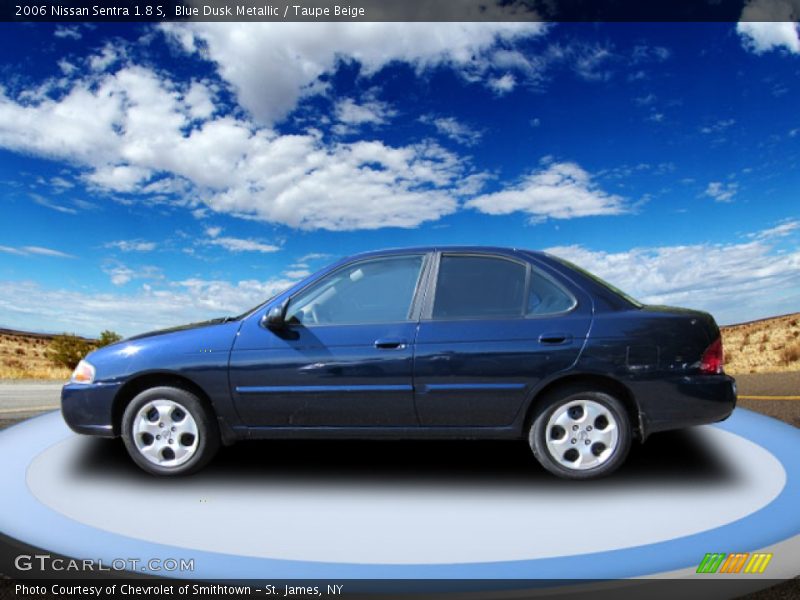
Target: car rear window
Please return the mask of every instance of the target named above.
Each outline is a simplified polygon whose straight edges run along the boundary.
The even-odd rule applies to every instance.
[[[600,277],[565,259],[554,255],[548,254],[550,258],[559,262],[565,266],[577,272],[590,279],[615,295],[622,298],[630,304],[637,308],[642,308],[644,304]]]

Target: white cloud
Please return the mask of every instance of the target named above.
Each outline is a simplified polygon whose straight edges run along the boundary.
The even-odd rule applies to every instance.
[[[190,86],[184,97],[185,102],[190,115],[194,119],[207,119],[212,116],[215,110],[214,100],[215,95],[207,85],[200,82],[194,81]]]
[[[273,244],[267,244],[258,240],[246,239],[225,236],[219,237],[222,231],[222,227],[206,227],[205,230],[210,239],[199,242],[205,245],[209,245],[218,246],[232,252],[253,252],[270,253],[279,251],[280,247]]]
[[[631,54],[631,60],[632,64],[636,64],[653,61],[662,62],[668,59],[671,55],[671,51],[667,47],[659,46],[637,45],[634,48]]]
[[[512,91],[516,86],[516,79],[513,74],[507,73],[499,77],[489,79],[488,86],[499,95],[503,95]]]
[[[239,116],[237,110],[215,110],[216,95],[206,82],[177,83],[152,70],[132,64],[124,47],[118,52],[107,45],[89,61],[112,72],[89,73],[68,83],[56,97],[41,93],[23,101],[0,89],[0,147],[68,161],[83,169],[82,179],[103,191],[151,196],[161,203],[168,198],[203,218],[212,211],[304,229],[351,230],[417,226],[457,211],[459,198],[479,194],[488,175],[473,171],[463,158],[431,141],[395,147],[376,140],[341,143],[326,140],[319,131],[287,135]],[[340,60],[358,60],[361,75],[368,76],[394,61],[406,61],[419,70],[443,64],[490,84],[501,63],[531,79],[540,67],[535,56],[527,58],[506,47],[513,41],[541,34],[547,26],[532,23],[437,23],[423,24],[371,23],[268,24],[260,23],[197,23],[165,25],[164,30],[189,50],[202,46],[237,92],[243,105],[265,123],[286,116],[322,72],[330,72]],[[472,200],[468,205],[493,215],[520,210],[537,217],[565,218],[596,214],[617,214],[625,210],[621,198],[598,190],[579,166],[565,163],[532,174],[518,187]],[[343,124],[378,123],[388,119],[394,110],[369,95],[359,104],[352,100],[339,103],[336,111]],[[586,68],[605,59],[609,52],[600,48],[584,52],[564,48],[550,51],[552,61],[583,56]],[[443,133],[468,144],[477,139],[477,133],[456,121],[444,119],[434,124]],[[272,244],[226,237],[215,244],[234,250],[272,251]],[[487,205],[500,200],[499,208]]]
[[[69,214],[78,214],[76,209],[58,204],[38,194],[33,193],[29,195],[35,203],[58,212]]]
[[[75,258],[75,256],[53,249],[45,247],[28,245],[20,247],[0,246],[0,252],[22,256],[38,255],[41,256],[63,258]]]
[[[54,32],[54,36],[61,39],[66,39],[79,40],[83,37],[77,26],[58,25]]]
[[[340,230],[413,227],[455,211],[457,204],[453,196],[463,181],[474,181],[458,156],[430,142],[395,148],[381,142],[325,143],[317,132],[282,136],[273,131],[230,116],[216,116],[190,128],[185,96],[176,84],[143,67],[128,65],[113,73],[79,79],[58,99],[46,98],[34,103],[17,101],[0,91],[0,147],[66,160],[87,168],[83,178],[94,186],[114,192],[165,193],[151,187],[167,180],[183,206],[196,210],[206,206],[218,212],[284,224],[294,228]],[[152,182],[155,172],[165,179]]]
[[[159,268],[154,266],[145,266],[134,269],[116,261],[111,261],[103,267],[103,271],[110,276],[111,283],[117,286],[121,286],[126,284],[135,279],[148,280],[162,280],[164,277]]]
[[[105,165],[97,168],[84,178],[87,182],[96,186],[117,192],[132,192],[137,190],[137,188],[149,178],[152,173],[150,169],[135,166],[125,165]]]
[[[634,98],[635,103],[640,106],[648,106],[653,104],[657,99],[657,98],[654,94],[650,93],[645,95]]]
[[[715,122],[710,125],[706,126],[700,128],[700,132],[704,134],[715,134],[723,132],[730,127],[735,124],[735,119],[723,119]]]
[[[736,28],[743,45],[746,49],[758,54],[777,49],[782,49],[793,54],[800,54],[800,26],[797,22],[800,11],[800,0],[752,0],[743,8],[741,16]]]
[[[598,215],[614,215],[627,212],[628,208],[621,197],[601,190],[593,183],[590,174],[575,163],[562,162],[550,164],[529,174],[516,186],[498,192],[482,195],[467,202],[466,206],[487,214],[500,215],[522,212],[529,214],[535,219],[544,218],[565,219]]]
[[[704,194],[712,198],[717,202],[725,202],[723,203],[731,202],[738,190],[738,183],[709,182]]]
[[[288,270],[284,272],[285,276],[291,279],[302,279],[309,276],[311,272],[305,269],[299,269],[297,270]]]
[[[279,251],[281,247],[271,244],[267,244],[255,240],[230,237],[215,237],[204,242],[209,245],[213,245],[221,247],[232,252],[253,252],[270,253]]]
[[[613,58],[613,54],[609,48],[599,45],[593,46],[578,46],[572,51],[575,53],[574,62],[574,70],[580,77],[588,81],[607,81],[611,76],[611,72],[606,66],[609,60]]]
[[[74,256],[60,251],[44,247],[36,246],[24,246],[22,250],[30,254],[52,257],[65,258],[75,258]]]
[[[47,288],[38,283],[26,281],[0,281],[0,313],[3,325],[38,331],[73,331],[85,335],[96,335],[104,329],[111,329],[126,335],[227,315],[238,314],[262,302],[295,282],[287,277],[279,277],[264,281],[250,280],[235,282],[188,279],[180,282],[147,284],[128,294],[118,293],[90,293],[65,289]]]
[[[297,263],[304,263],[312,261],[326,259],[331,258],[332,254],[326,253],[313,252],[305,255],[297,259]]]
[[[369,77],[394,61],[409,63],[419,70],[439,65],[448,65],[467,71],[473,67],[476,59],[500,43],[541,35],[548,27],[540,23],[465,22],[459,23],[405,23],[387,22],[333,23],[251,23],[171,23],[161,26],[168,36],[189,52],[203,51],[217,65],[220,75],[232,85],[241,104],[263,125],[281,120],[294,109],[300,99],[320,91],[319,76],[334,71],[340,61],[357,61],[360,65],[360,75]]]
[[[376,100],[371,100],[358,104],[351,98],[345,98],[338,101],[335,106],[335,116],[338,121],[346,125],[360,125],[365,124],[380,125],[386,123],[388,119],[396,115],[396,111],[391,108],[387,103]]]
[[[130,282],[134,275],[133,270],[123,265],[119,265],[108,269],[106,272],[110,275],[111,281],[114,285],[120,286]]]
[[[156,243],[142,240],[120,240],[118,241],[109,242],[105,244],[105,248],[115,248],[125,252],[148,252],[154,250],[157,244]]]
[[[800,230],[800,220],[793,220],[789,219],[771,228],[749,235],[748,237],[760,239],[765,239],[780,238],[788,236],[799,230]]]
[[[610,80],[614,74],[616,68],[665,61],[670,55],[670,51],[662,47],[638,46],[629,58],[614,49],[612,44],[594,44],[577,41],[571,41],[567,43],[555,42],[537,51],[521,51],[506,47],[494,49],[482,56],[477,57],[471,72],[466,76],[485,81],[500,95],[512,90],[518,83],[541,89],[548,78],[548,72],[555,67],[563,67],[569,69],[579,78],[589,82],[604,82]],[[628,76],[630,80],[642,79],[648,76],[642,69]]]
[[[276,293],[293,285],[297,281],[284,277],[277,277],[265,281],[253,280],[245,280],[234,283],[216,280],[189,279],[179,282],[172,286],[180,290],[186,290],[197,296],[197,300],[193,304],[199,309],[225,314],[237,314],[266,300]]]
[[[50,184],[55,187],[59,189],[69,189],[74,187],[74,184],[68,180],[59,176],[57,176],[50,179]]]
[[[92,70],[100,72],[105,70],[112,64],[121,58],[121,54],[118,48],[108,41],[101,49],[99,53],[94,55],[89,58],[89,65]]]
[[[65,59],[60,59],[57,64],[60,69],[64,75],[69,76],[73,74],[74,72],[78,70],[78,67],[73,64]]]
[[[678,305],[710,311],[723,323],[738,322],[795,310],[800,299],[800,251],[780,253],[763,240],[737,244],[701,244],[637,248],[621,252],[594,251],[578,245],[548,248],[548,252],[571,261],[596,274],[645,303]]]
[[[92,202],[88,201],[78,198],[74,198],[72,201],[75,206],[83,210],[95,210],[99,207]]]
[[[421,117],[420,121],[427,124],[433,125],[439,133],[446,136],[456,142],[464,145],[471,146],[476,145],[480,140],[482,136],[482,132],[476,130],[452,117],[436,117],[429,115]]]

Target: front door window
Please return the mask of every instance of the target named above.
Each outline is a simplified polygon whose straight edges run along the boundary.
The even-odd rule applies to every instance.
[[[310,326],[400,322],[408,319],[423,263],[423,255],[412,255],[366,260],[337,269],[291,300],[286,317],[287,322]]]

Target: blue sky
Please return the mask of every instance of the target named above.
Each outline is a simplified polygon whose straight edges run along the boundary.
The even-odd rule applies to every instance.
[[[548,250],[579,263],[646,302],[676,304],[709,310],[724,324],[800,310],[800,85],[800,43],[795,23],[615,24],[392,23],[22,24],[0,23],[0,326],[95,335],[104,327],[127,333],[241,311],[340,256],[375,248],[423,244],[496,244]]]

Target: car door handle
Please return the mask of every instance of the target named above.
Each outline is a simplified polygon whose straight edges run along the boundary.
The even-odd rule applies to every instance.
[[[374,346],[379,349],[404,349],[407,343],[406,340],[401,339],[397,338],[383,338],[375,340]]]
[[[556,345],[564,344],[568,343],[572,340],[572,336],[568,334],[564,333],[547,333],[540,335],[538,339],[541,344]]]

